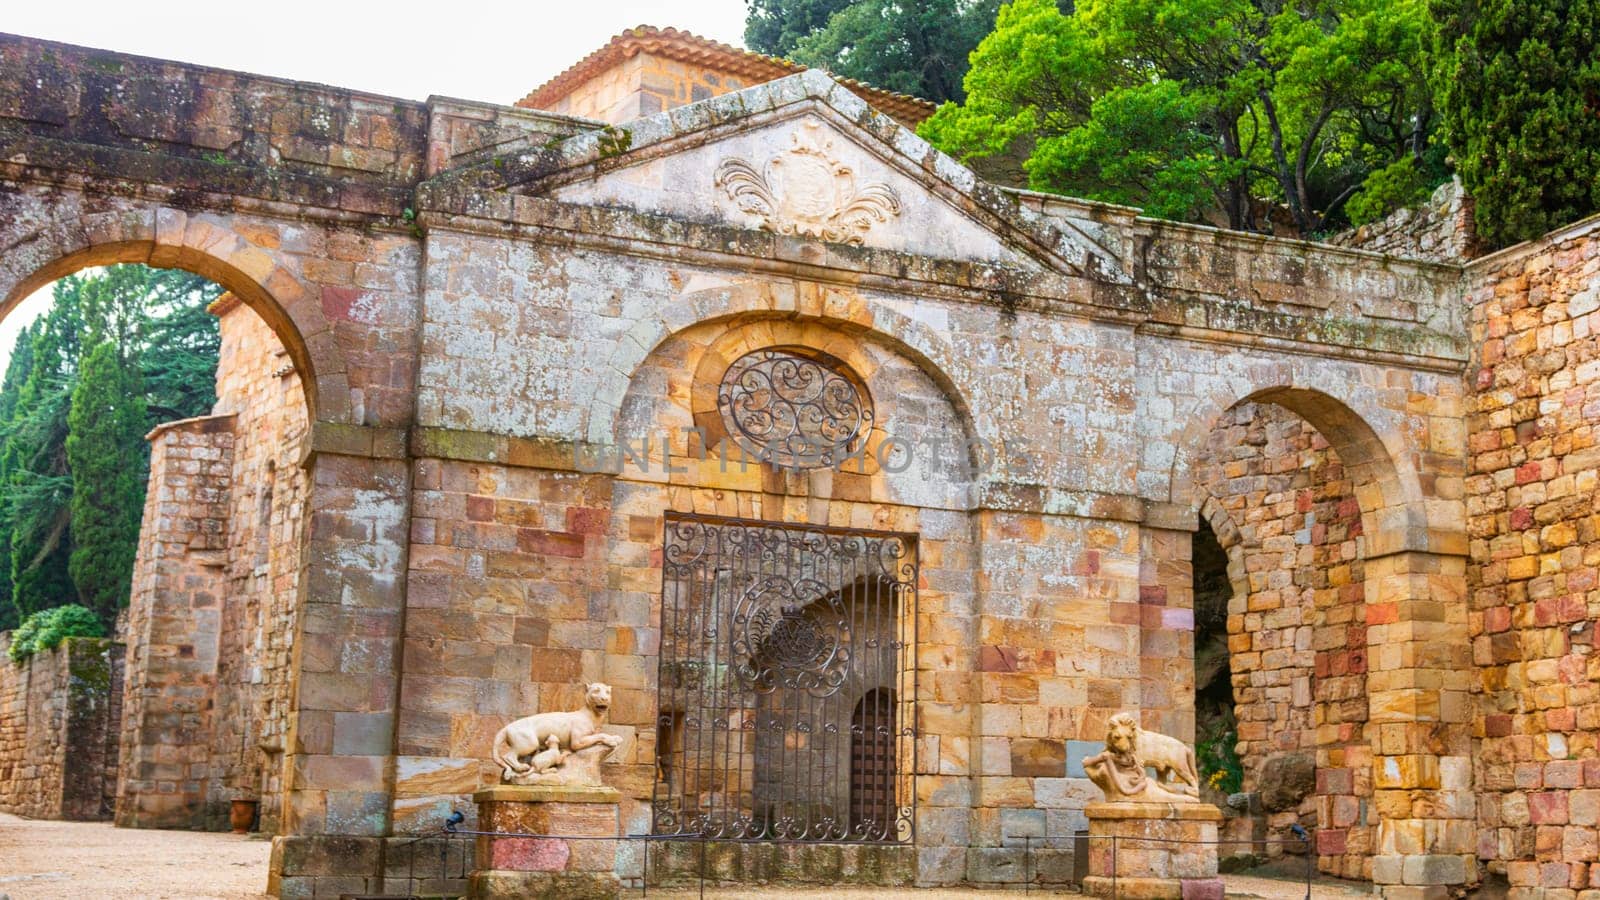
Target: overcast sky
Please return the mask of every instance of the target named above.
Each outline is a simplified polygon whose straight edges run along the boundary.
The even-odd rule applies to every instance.
[[[679,28],[742,47],[745,0],[680,0],[654,3],[631,0],[526,0],[519,2],[356,3],[345,0],[276,0],[270,3],[235,4],[213,0],[157,0],[145,3],[98,0],[59,2],[9,2],[0,18],[0,31],[118,51],[364,90],[414,100],[436,95],[510,104],[627,28],[643,24]],[[48,306],[47,289],[30,298],[0,322],[0,375],[19,329]]]

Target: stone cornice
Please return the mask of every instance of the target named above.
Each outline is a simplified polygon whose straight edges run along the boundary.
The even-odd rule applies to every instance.
[[[1112,284],[995,264],[936,259],[889,251],[849,246],[722,225],[708,225],[623,210],[592,207],[497,192],[456,194],[455,212],[423,211],[417,219],[425,228],[533,240],[664,260],[942,299],[1136,326],[1141,333],[1166,334],[1209,343],[1252,347],[1447,372],[1461,371],[1466,359],[1465,343],[1421,325],[1332,315],[1301,315],[1192,292]]]
[[[345,223],[404,230],[403,215],[411,200],[410,187],[357,182],[116,148],[76,143],[0,130],[0,180],[135,198],[164,205],[215,212],[237,211],[274,217]]]
[[[436,459],[598,475],[674,488],[720,490],[716,485],[630,477],[616,461],[615,448],[562,439],[527,437],[420,425],[410,430],[407,452],[411,459]],[[1132,495],[998,480],[977,484],[969,494],[970,503],[960,506],[923,506],[971,513],[992,512],[1032,514],[1149,524],[1153,527],[1193,531],[1195,511],[1178,505],[1159,503]],[[364,452],[360,431],[377,433],[384,430],[335,426],[320,438],[327,452],[361,456],[379,454]],[[878,498],[872,502],[899,505]]]

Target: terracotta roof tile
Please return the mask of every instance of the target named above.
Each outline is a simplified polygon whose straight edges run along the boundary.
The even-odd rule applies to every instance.
[[[683,62],[693,63],[743,78],[753,84],[773,80],[804,71],[809,67],[784,59],[752,52],[677,29],[639,26],[618,34],[605,45],[537,88],[515,104],[520,107],[546,110],[593,76],[638,53],[647,53]],[[914,125],[931,115],[936,108],[933,103],[911,95],[880,89],[856,80],[829,74],[873,107],[900,121]]]

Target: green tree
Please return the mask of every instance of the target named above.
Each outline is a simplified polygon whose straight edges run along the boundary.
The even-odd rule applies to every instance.
[[[878,87],[922,97],[937,102],[964,99],[963,81],[970,54],[993,26],[1000,0],[854,0],[750,0],[745,42],[756,51],[782,56]]]
[[[216,319],[204,310],[222,291],[216,285],[186,272],[117,265],[62,279],[53,287],[51,309],[20,338],[0,388],[0,628],[14,626],[27,615],[86,594],[76,575],[84,573],[108,626],[117,607],[106,600],[104,559],[126,569],[118,584],[129,578],[143,498],[148,452],[142,435],[159,422],[205,414],[214,406],[214,376],[220,344]],[[116,419],[119,442],[104,445],[94,438],[68,452],[69,431],[109,427],[96,410],[121,411],[145,409],[136,420]],[[104,500],[96,508],[72,500],[88,489],[86,479],[111,485],[104,497],[123,497],[126,520],[110,518]],[[83,348],[109,344],[117,378],[84,378]],[[114,407],[87,399],[74,410],[74,396],[84,392],[95,397],[122,396],[126,402]],[[98,548],[85,549],[74,532],[75,515],[81,528],[95,522],[91,540]],[[126,461],[121,480],[106,481],[110,474],[102,456]],[[129,477],[137,484],[136,494],[123,491]]]
[[[1268,230],[1267,211],[1281,204],[1299,234],[1317,233],[1344,221],[1344,205],[1374,173],[1405,159],[1428,176],[1412,192],[1376,191],[1361,208],[1365,213],[1414,200],[1445,175],[1430,141],[1435,119],[1424,69],[1418,61],[1428,21],[1421,0],[1318,0],[1283,6],[1272,0],[1090,0],[1065,14],[1053,0],[1016,0],[1001,8],[995,29],[973,52],[965,104],[946,104],[919,129],[931,142],[965,161],[1014,158],[1031,188],[1141,206],[1156,216],[1220,221],[1234,228]]]
[[[853,0],[746,0],[747,11],[746,16],[745,41],[749,50],[785,58],[792,53],[801,40],[826,27],[832,16],[850,6]]]
[[[146,406],[135,359],[120,359],[116,340],[104,338],[94,345],[84,360],[72,397],[66,446],[72,481],[71,530],[73,541],[69,571],[80,601],[110,623],[127,600],[139,531],[145,482],[146,459],[142,438],[146,428]]]
[[[10,548],[11,603],[16,618],[60,604],[73,596],[67,562],[70,551],[70,512],[71,480],[67,470],[65,443],[70,396],[79,353],[81,324],[80,304],[85,278],[74,276],[57,282],[52,291],[52,307],[35,326],[28,374],[18,391],[10,421],[0,424],[0,473],[4,473]]]
[[[219,321],[206,309],[223,291],[214,283],[178,270],[150,270],[153,274],[146,305],[147,317],[141,359],[151,427],[159,423],[209,414],[216,404],[215,375],[220,353]]]
[[[11,494],[7,468],[5,429],[13,420],[23,384],[31,373],[33,365],[33,344],[39,332],[38,323],[33,323],[19,333],[10,356],[3,382],[0,382],[0,630],[15,628],[19,623],[19,617],[12,601],[11,556],[12,531]]]
[[[1600,209],[1600,0],[1433,0],[1431,11],[1438,27],[1433,51],[1447,140],[1463,185],[1476,202],[1475,221],[1480,238],[1495,248],[1538,236]]]

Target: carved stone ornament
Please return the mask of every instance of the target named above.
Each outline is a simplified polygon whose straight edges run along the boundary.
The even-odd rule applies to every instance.
[[[1108,722],[1105,751],[1083,761],[1085,773],[1104,793],[1106,802],[1198,802],[1199,780],[1193,749],[1175,738],[1142,729],[1133,715],[1123,712],[1112,716]],[[1156,778],[1148,777],[1146,767],[1156,770]]]
[[[762,167],[737,157],[725,159],[718,167],[713,181],[741,211],[758,218],[760,227],[777,233],[816,237],[829,241],[860,245],[873,225],[900,215],[901,201],[891,186],[877,181],[858,184],[854,170],[835,157],[832,141],[819,121],[805,121],[794,131],[791,147],[774,155]]]
[[[494,761],[502,767],[503,780],[508,784],[537,785],[595,786],[600,784],[600,762],[623,742],[620,736],[601,731],[611,703],[611,686],[597,682],[585,686],[585,706],[576,710],[535,714],[517,720],[504,727],[495,737],[492,754]]]

